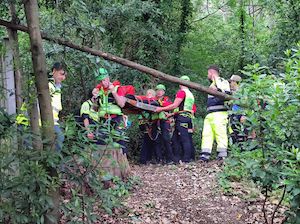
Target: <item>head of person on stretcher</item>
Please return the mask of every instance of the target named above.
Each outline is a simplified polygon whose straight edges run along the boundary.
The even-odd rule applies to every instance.
[[[146,98],[150,99],[154,99],[156,97],[156,93],[155,90],[151,89],[148,89],[146,92]]]

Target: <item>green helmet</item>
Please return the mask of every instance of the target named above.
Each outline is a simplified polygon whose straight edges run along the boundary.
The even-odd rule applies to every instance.
[[[94,73],[97,81],[101,81],[105,79],[105,78],[109,76],[108,71],[104,68],[101,68],[97,69]]]
[[[179,78],[186,81],[190,81],[190,78],[188,76],[184,75]]]
[[[158,84],[155,89],[158,90],[162,90],[166,91],[166,87],[162,84]]]

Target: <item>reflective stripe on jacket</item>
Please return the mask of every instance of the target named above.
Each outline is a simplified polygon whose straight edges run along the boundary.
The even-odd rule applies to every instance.
[[[165,103],[169,103],[170,105],[172,103],[169,98],[168,96],[163,96],[163,98],[162,99],[158,99],[158,101],[159,105],[163,107],[166,106]],[[167,112],[163,111],[159,113],[157,119],[163,120],[167,120],[168,119],[167,116]]]
[[[100,106],[99,108],[99,112],[98,112],[100,117],[104,117],[107,115],[121,115],[123,114],[121,109],[117,104],[110,90],[106,91],[103,90],[103,88],[100,88],[99,93],[99,102]],[[116,91],[118,87],[116,85]]]
[[[194,97],[192,93],[189,89],[182,89],[185,93],[185,97],[183,102],[179,105],[179,111],[177,111],[177,113],[181,113],[182,111],[186,112],[190,112],[193,113],[193,110],[194,100],[195,102]]]
[[[20,113],[17,115],[16,120],[16,124],[21,125],[29,126],[29,121],[27,111],[27,104],[24,102],[23,102],[20,109]]]
[[[58,125],[59,117],[59,113],[62,109],[61,94],[61,87],[57,85],[52,81],[50,81],[49,84],[49,89],[51,98],[51,102],[53,113],[54,125]]]
[[[225,105],[224,104],[224,99],[222,99],[219,97],[208,95],[207,106],[207,111],[208,113],[222,111],[227,111],[227,109]],[[219,77],[209,86],[212,87],[216,87],[218,92],[219,91],[228,94],[230,94],[230,86],[228,81],[220,77]]]
[[[99,117],[98,112],[93,109],[93,102],[90,100],[88,100],[84,102],[81,107],[80,112],[80,116],[82,116],[84,114],[88,115],[91,119],[97,122]]]

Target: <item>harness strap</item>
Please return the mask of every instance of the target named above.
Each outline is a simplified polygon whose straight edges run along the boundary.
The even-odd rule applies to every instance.
[[[187,110],[183,110],[181,111],[175,112],[167,115],[167,118],[178,115],[191,118],[194,118],[194,116],[192,112]]]

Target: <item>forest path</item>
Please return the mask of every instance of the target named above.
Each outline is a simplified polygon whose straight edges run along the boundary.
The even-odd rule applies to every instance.
[[[217,181],[217,175],[222,169],[220,165],[215,162],[211,162],[207,164],[197,163],[193,163],[181,165],[173,165],[163,166],[159,165],[137,166],[133,166],[133,175],[137,176],[141,179],[141,183],[130,195],[124,202],[128,212],[125,216],[117,218],[116,223],[135,223],[164,224],[177,223],[184,224],[201,223],[206,224],[213,223],[232,224],[247,223],[248,215],[247,206],[245,202],[236,196],[224,196],[220,190]]]

